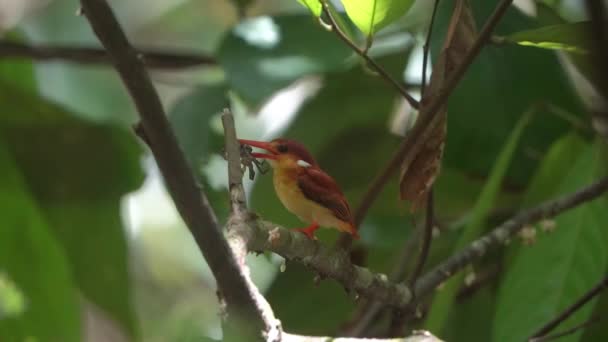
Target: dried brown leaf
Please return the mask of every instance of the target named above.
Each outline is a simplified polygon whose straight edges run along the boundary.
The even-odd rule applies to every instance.
[[[431,128],[427,134],[423,135],[421,140],[415,143],[404,159],[400,180],[400,197],[411,202],[411,210],[415,211],[425,204],[429,189],[433,184],[440,170],[447,129],[446,117],[447,113],[447,106],[445,103],[430,122]],[[428,112],[427,108],[439,94],[443,90],[444,84],[453,71],[463,60],[467,52],[474,43],[477,36],[475,23],[468,0],[457,0],[453,11],[444,44],[435,64],[429,85],[425,91],[421,103],[419,122],[422,116],[434,114]]]

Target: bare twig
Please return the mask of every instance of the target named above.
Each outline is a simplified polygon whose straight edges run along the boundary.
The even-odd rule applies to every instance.
[[[432,35],[432,31],[438,8],[439,2],[441,0],[435,0],[432,12],[428,30],[424,46],[423,47],[423,57],[422,74],[421,97],[424,97],[424,92],[426,88],[427,80],[427,68],[430,49],[430,40]]]
[[[351,322],[347,324],[343,331],[348,336],[362,336],[376,319],[384,306],[383,304],[375,301],[369,300],[359,307]],[[409,265],[413,259],[416,249],[416,245],[424,231],[424,225],[418,225],[406,241],[401,249],[402,252],[398,259],[398,262],[394,265],[389,278],[392,282],[400,282],[404,280]]]
[[[592,317],[588,320],[573,327],[565,330],[558,333],[548,335],[544,335],[540,337],[530,339],[529,342],[544,342],[553,340],[558,339],[562,337],[570,335],[576,332],[581,329],[585,328],[591,325],[599,322],[601,317],[598,315]]]
[[[237,319],[243,326],[244,336],[261,336],[261,332],[271,330],[264,323],[263,317],[247,285],[236,260],[218,225],[217,220],[206,196],[200,190],[181,150],[164,112],[162,104],[137,53],[130,44],[106,1],[102,0],[82,0],[81,4],[95,33],[108,52],[109,57],[120,75],[138,110],[143,130],[178,211],[192,234],[215,277],[231,318]]]
[[[415,293],[419,296],[423,296],[431,292],[439,285],[473,261],[478,259],[485,255],[487,252],[504,244],[513,236],[520,231],[523,226],[545,218],[553,217],[564,211],[568,210],[581,204],[592,200],[608,190],[608,178],[605,178],[574,193],[560,197],[554,200],[545,202],[534,208],[522,212],[498,226],[489,233],[474,241],[466,248],[447,259],[418,280],[415,287]]]
[[[400,82],[397,81],[389,75],[387,71],[368,55],[366,50],[360,48],[353,42],[349,38],[340,28],[332,14],[328,4],[326,0],[318,0],[322,3],[325,15],[329,21],[329,25],[339,38],[347,44],[350,48],[367,62],[380,76],[397,90],[408,102],[413,108],[419,108],[419,102],[410,95]]]
[[[606,276],[601,280],[592,288],[588,291],[571,305],[565,309],[556,317],[543,326],[530,337],[529,341],[539,341],[546,335],[558,326],[569,317],[577,311],[596,296],[600,294],[604,289],[608,287],[608,276]]]
[[[472,47],[464,58],[462,63],[458,66],[446,81],[443,88],[433,102],[423,106],[421,114],[411,131],[407,135],[392,158],[387,165],[375,178],[355,211],[355,219],[356,223],[360,223],[386,183],[403,162],[408,158],[410,158],[409,154],[416,150],[414,147],[418,144],[424,143],[434,130],[435,126],[441,122],[441,115],[436,115],[463,76],[468,68],[480,51],[491,35],[494,29],[512,2],[514,0],[501,0],[491,16],[487,21]],[[341,244],[344,246],[348,246],[352,240],[344,237],[347,241]]]
[[[429,192],[427,199],[425,222],[424,228],[424,232],[422,238],[422,243],[419,256],[416,264],[413,271],[408,280],[409,285],[414,285],[416,281],[423,269],[429,254],[432,237],[432,234],[435,222],[434,221],[434,205],[433,192],[432,188]]]
[[[104,49],[92,47],[58,46],[46,45],[39,45],[33,46],[5,40],[0,40],[0,55],[4,58],[27,58],[42,61],[48,61],[65,60],[81,64],[111,64],[112,62],[107,53]],[[137,51],[146,66],[150,68],[167,69],[175,69],[218,64],[214,58],[194,53],[167,52],[158,50],[142,50]]]

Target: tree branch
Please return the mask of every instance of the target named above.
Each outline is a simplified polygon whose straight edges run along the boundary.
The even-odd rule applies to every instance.
[[[261,315],[266,327],[266,341],[281,341],[282,337],[282,330],[280,321],[276,318],[270,305],[255,285],[251,279],[249,267],[246,263],[246,258],[248,251],[247,247],[249,234],[242,234],[247,229],[246,222],[248,216],[244,189],[242,185],[243,169],[241,168],[240,151],[240,145],[238,141],[233,116],[229,110],[225,109],[221,117],[224,129],[225,143],[225,147],[228,163],[228,177],[231,207],[231,213],[228,219],[226,227],[228,241],[236,257],[240,271],[245,282],[252,297],[256,303],[257,310]]]
[[[247,236],[248,250],[253,251],[271,251],[289,260],[296,260],[323,276],[333,279],[341,283],[347,291],[352,291],[357,295],[372,299],[388,307],[409,309],[414,299],[412,290],[404,284],[396,284],[390,281],[382,274],[375,274],[365,268],[353,265],[343,249],[331,249],[301,234],[262,220],[251,213],[239,233]],[[608,177],[576,192],[542,204],[532,209],[522,212],[499,226],[438,266],[419,279],[415,287],[417,297],[422,297],[433,291],[436,287],[470,263],[484,256],[489,250],[499,247],[516,234],[524,226],[545,218],[549,218],[583,203],[593,200],[608,190]]]
[[[569,317],[577,311],[583,306],[608,287],[608,276],[605,276],[601,281],[588,291],[571,305],[564,310],[556,317],[543,326],[530,337],[529,341],[540,341],[546,335],[558,326]]]
[[[446,81],[443,88],[430,104],[422,103],[420,116],[412,129],[407,135],[392,158],[387,165],[375,178],[355,211],[355,219],[356,223],[360,223],[386,183],[403,162],[407,159],[411,159],[410,154],[416,151],[415,145],[425,142],[433,131],[435,126],[441,121],[441,115],[437,115],[438,111],[446,102],[449,96],[454,90],[466,71],[480,51],[491,35],[494,29],[508,8],[511,4],[513,0],[501,0],[483,28],[475,42],[464,58],[462,63],[458,66]],[[341,243],[345,246],[349,243]]]
[[[519,232],[524,225],[533,223],[542,219],[554,217],[564,211],[568,210],[586,202],[593,200],[608,190],[608,177],[603,179],[584,188],[574,193],[560,197],[554,200],[545,202],[534,208],[522,212],[498,226],[489,233],[474,241],[466,248],[444,261],[418,280],[415,287],[415,293],[419,296],[423,296],[429,293],[439,285],[459,271],[467,265],[483,256],[490,250],[498,247],[504,244],[513,236]]]
[[[82,7],[95,33],[108,52],[108,56],[120,75],[136,106],[140,116],[143,130],[178,211],[192,234],[215,277],[231,318],[235,318],[242,324],[244,336],[261,336],[260,332],[271,330],[265,324],[263,316],[258,309],[237,262],[221,231],[214,213],[205,194],[200,191],[193,175],[179,147],[175,136],[165,115],[163,107],[138,54],[131,46],[110,8],[105,0],[81,0]]]
[[[264,221],[252,215],[248,223],[250,236],[248,247],[250,251],[271,251],[289,260],[297,260],[323,277],[334,279],[343,285],[346,291],[353,292],[355,296],[361,296],[373,299],[392,306],[400,307],[407,305],[412,300],[412,294],[409,288],[404,285],[391,283],[385,274],[375,274],[366,268],[352,264],[348,255],[344,250],[328,248],[317,241],[310,239],[298,232],[284,228],[270,222]]]
[[[42,61],[46,61],[65,60],[81,64],[111,64],[112,62],[106,51],[100,48],[87,47],[37,45],[36,46],[23,44],[6,40],[0,40],[0,55],[4,58],[27,58]],[[212,57],[191,53],[186,53],[166,52],[158,50],[139,50],[138,53],[146,66],[150,68],[167,69],[175,69],[217,64],[216,60]]]
[[[402,84],[390,76],[387,71],[368,55],[366,51],[360,48],[353,42],[346,35],[340,28],[332,14],[327,0],[319,0],[323,7],[323,11],[329,21],[329,24],[331,28],[341,40],[345,42],[350,48],[367,62],[375,71],[379,73],[384,80],[391,85],[404,97],[413,108],[419,108],[419,102],[412,97],[402,85]]]

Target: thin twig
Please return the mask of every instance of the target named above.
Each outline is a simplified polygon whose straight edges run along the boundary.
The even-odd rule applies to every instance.
[[[596,296],[600,294],[604,289],[608,287],[608,276],[606,276],[601,280],[592,288],[588,291],[571,305],[565,309],[556,317],[550,321],[533,334],[532,335],[529,340],[532,341],[538,341],[538,339],[546,335],[558,326],[569,317],[576,312],[583,306],[591,300]]]
[[[105,0],[81,0],[81,4],[94,32],[106,49],[109,57],[120,75],[136,106],[140,116],[143,131],[150,143],[150,147],[178,211],[192,234],[215,277],[222,297],[226,303],[230,317],[242,324],[244,336],[261,336],[261,332],[271,330],[265,324],[261,311],[256,307],[256,303],[247,285],[236,260],[226,240],[223,236],[214,213],[205,194],[200,190],[172,131],[157,93],[154,88],[140,58],[127,39],[111,9]]]
[[[570,335],[574,333],[583,328],[585,328],[591,325],[599,322],[601,317],[598,315],[592,317],[588,320],[573,327],[557,333],[549,335],[544,335],[540,337],[530,339],[529,342],[544,342],[557,339],[566,336]]]
[[[409,279],[410,286],[414,285],[423,268],[429,253],[432,237],[432,233],[434,225],[434,202],[433,189],[431,188],[428,193],[427,198],[425,223],[421,249],[418,261]],[[421,93],[423,99],[426,89],[426,81],[427,65],[429,56],[432,33],[434,23],[438,7],[439,0],[435,0],[428,30],[423,50],[422,82]]]
[[[368,63],[374,70],[380,74],[382,78],[395,88],[408,102],[413,108],[419,108],[419,102],[412,97],[402,85],[402,84],[390,76],[387,71],[368,55],[366,50],[360,48],[353,42],[347,36],[340,28],[332,14],[328,4],[326,0],[319,0],[323,6],[324,12],[329,21],[329,24],[338,37],[343,41],[354,51]]]
[[[42,45],[28,45],[5,40],[0,40],[0,56],[4,58],[27,58],[42,61],[53,61],[62,60],[69,61],[81,64],[111,64],[112,62],[104,49],[92,47],[85,47]],[[214,58],[200,54],[183,52],[167,52],[159,50],[143,49],[137,51],[146,66],[150,68],[167,69],[176,69],[218,64]]]
[[[343,329],[343,333],[347,336],[362,336],[376,319],[378,315],[384,307],[384,304],[374,301],[368,301],[357,308],[357,313],[351,323],[350,323]],[[415,248],[417,243],[424,231],[424,225],[417,225],[413,232],[405,242],[401,250],[402,252],[398,259],[398,262],[394,265],[389,278],[392,282],[398,283],[404,280],[408,267],[412,260],[416,250]]]
[[[421,115],[410,132],[408,133],[396,152],[385,168],[375,177],[356,210],[354,215],[356,224],[361,223],[369,209],[380,193],[384,186],[412,151],[416,150],[414,147],[418,144],[425,142],[441,119],[441,115],[437,115],[440,108],[446,103],[447,99],[462,78],[464,74],[489,38],[500,20],[513,0],[501,0],[483,28],[475,42],[464,58],[462,63],[458,66],[446,81],[442,89],[432,102],[427,105],[423,105],[421,109]],[[344,233],[339,244],[347,248],[353,240]]]
[[[419,256],[418,257],[417,262],[412,273],[407,282],[411,285],[415,284],[416,281],[423,269],[429,254],[432,238],[432,234],[434,226],[434,207],[433,190],[431,189],[428,194],[427,200],[425,222],[424,229],[424,233],[422,237],[422,243]]]
[[[414,288],[416,282],[423,269],[429,254],[433,231],[435,223],[434,218],[434,199],[433,190],[432,187],[429,191],[427,196],[426,211],[423,234],[422,235],[420,252],[416,263],[408,281],[410,288]],[[392,316],[389,327],[388,336],[394,336],[400,334],[404,325],[411,315],[411,312],[404,312],[403,310],[395,309],[392,312]],[[414,302],[416,299],[416,293],[414,293]]]
[[[426,38],[425,43],[423,47],[423,57],[422,74],[421,97],[424,97],[424,93],[426,89],[427,81],[427,68],[429,56],[430,48],[430,40],[432,35],[432,31],[438,8],[439,0],[435,0],[429,25],[429,27]]]

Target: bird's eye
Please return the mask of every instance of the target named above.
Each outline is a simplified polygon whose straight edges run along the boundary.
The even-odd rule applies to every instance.
[[[287,152],[288,150],[287,146],[280,144],[282,145],[278,145],[277,148],[278,152],[283,153]]]

